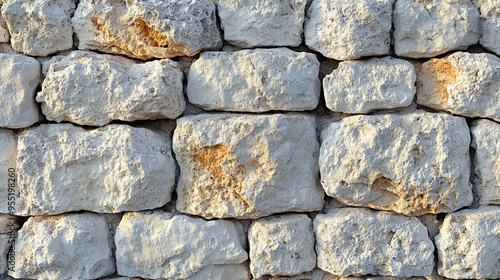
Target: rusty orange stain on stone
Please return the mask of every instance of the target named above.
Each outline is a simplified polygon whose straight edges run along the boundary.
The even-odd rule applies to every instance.
[[[438,99],[441,104],[446,105],[449,97],[449,94],[446,88],[447,85],[454,83],[457,79],[457,73],[455,68],[448,59],[444,58],[445,59],[432,59],[428,61],[428,68],[430,71],[430,76],[437,87],[437,91]]]

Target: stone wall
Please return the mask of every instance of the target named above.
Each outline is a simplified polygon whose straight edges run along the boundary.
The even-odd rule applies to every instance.
[[[0,0],[0,143],[0,273],[3,279],[293,279],[297,280],[366,279],[500,279],[500,0],[163,0]]]

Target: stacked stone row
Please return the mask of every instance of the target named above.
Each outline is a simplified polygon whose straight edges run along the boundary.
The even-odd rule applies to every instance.
[[[0,0],[0,103],[4,106],[0,113],[0,178],[7,187],[0,188],[0,233],[1,271],[17,279],[270,279],[334,279],[451,278],[500,279],[500,202],[500,123],[500,0],[311,0],[216,0],[129,0]],[[10,242],[12,228],[19,234],[13,247]],[[329,65],[336,69],[324,76]]]

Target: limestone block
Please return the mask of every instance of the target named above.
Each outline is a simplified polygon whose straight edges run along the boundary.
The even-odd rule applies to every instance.
[[[175,165],[170,150],[170,144],[167,139],[148,129],[115,124],[92,130],[87,130],[68,123],[64,124],[44,124],[25,131],[19,135],[17,164],[21,204],[18,210],[20,215],[51,215],[65,212],[85,210],[100,213],[115,213],[123,211],[135,211],[160,207],[169,202],[175,179]]]
[[[0,213],[8,213],[15,214],[17,195],[18,195],[16,162],[17,154],[17,136],[13,131],[6,129],[0,129],[0,141],[2,148],[0,151],[0,179],[3,183],[4,187],[0,189]],[[0,223],[0,233],[8,232],[4,226],[9,223],[3,219],[4,215],[1,214]]]
[[[16,278],[43,279],[96,279],[110,274],[116,271],[108,239],[108,229],[105,218],[89,213],[81,214],[68,214],[56,216],[42,216],[29,218],[20,231],[15,246],[16,265],[14,271],[8,271],[9,275]]]
[[[75,9],[75,4],[74,0],[4,0],[2,8],[2,14],[5,19],[11,38],[12,47],[17,51],[33,56],[46,56],[59,51],[71,49],[73,46],[73,31],[71,21],[71,17]]]
[[[444,110],[456,114],[471,117],[489,118],[500,121],[500,58],[488,53],[473,53],[457,52],[441,59],[432,59],[424,63],[417,77],[417,103],[438,110]]]
[[[167,0],[163,1],[149,0],[134,0],[130,1],[120,0],[81,0],[72,20],[74,29],[79,41],[79,49],[86,50],[97,50],[110,53],[121,54],[140,59],[161,58],[168,58],[176,56],[192,56],[203,50],[210,50],[222,48],[222,38],[217,27],[216,10],[215,4],[208,0]]]
[[[220,0],[217,5],[225,40],[232,45],[244,48],[251,48],[261,46],[297,46],[301,44],[306,0],[243,0],[239,1],[229,0]]]
[[[316,268],[312,270],[312,271],[293,276],[271,276],[267,275],[259,278],[253,278],[253,280],[341,280],[341,278],[339,277],[323,271],[320,269]]]
[[[340,63],[337,69],[325,77],[323,83],[326,105],[332,111],[348,113],[367,113],[374,110],[383,109],[387,109],[410,106],[416,91],[415,84],[416,75],[412,64],[404,60],[388,57],[357,61],[345,61]]]
[[[289,110],[298,111],[314,109],[319,101],[321,84],[318,77],[319,69],[319,62],[314,54],[292,51],[286,48],[277,48],[275,49],[267,49],[245,50],[233,52],[205,52],[200,55],[200,59],[193,63],[189,71],[187,93],[190,103],[207,110],[218,110],[248,112],[262,112],[272,110]]]
[[[319,52],[327,57],[339,60],[357,59],[366,56],[371,56],[388,54],[390,49],[390,33],[392,25],[392,7],[395,0],[360,0],[356,1],[346,0],[313,0],[308,10],[304,28],[305,42],[311,49]]]
[[[499,264],[500,248],[500,207],[494,206],[483,206],[478,209],[468,210],[464,210],[447,215],[444,221],[439,234],[435,240],[439,258],[438,269],[439,274],[448,278],[459,279],[481,279],[483,278],[496,279],[500,278],[500,268]]]
[[[481,16],[480,17],[480,24],[482,31],[482,35],[480,39],[480,44],[487,49],[500,55],[500,0],[474,0],[479,8]]]
[[[20,226],[19,222],[18,217],[13,216],[8,214],[0,214],[0,234],[9,233],[10,233],[17,230]]]
[[[42,91],[37,94],[36,100],[41,103],[42,111],[48,120],[59,122],[68,121],[83,125],[102,126],[113,120],[129,121],[167,118],[174,119],[181,115],[185,108],[185,102],[183,96],[183,75],[177,63],[168,59],[157,60],[141,64],[137,64],[131,60],[116,56],[104,55],[81,51],[76,51],[67,56],[54,57],[51,62],[42,85]]]
[[[479,13],[469,0],[397,0],[394,11],[394,45],[396,55],[400,56],[416,58],[432,57],[457,49],[465,49],[469,46],[477,43],[480,35],[479,28]]]
[[[314,221],[314,229],[317,241],[316,246],[318,257],[318,268],[338,276],[384,275],[404,277],[419,276],[430,276],[434,266],[434,246],[428,235],[426,227],[416,218],[410,218],[400,215],[384,211],[377,211],[359,208],[341,208],[333,210],[326,214],[318,214]]]
[[[500,204],[500,159],[497,158],[500,153],[500,139],[498,139],[498,135],[500,135],[500,124],[489,120],[479,120],[474,122],[471,129],[472,137],[472,142],[471,146],[476,150],[475,154],[474,163],[475,182],[474,183],[477,195],[479,196],[479,203],[484,205],[491,204]]]
[[[295,275],[312,270],[316,265],[316,254],[314,250],[314,238],[311,219],[306,214],[289,214],[287,215],[273,216],[257,220],[253,222],[249,229],[248,235],[250,247],[250,268],[253,276],[258,278],[264,275]]]
[[[469,153],[470,135],[465,119],[445,114],[436,114],[418,111],[413,113],[398,115],[394,114],[369,116],[363,115],[348,117],[333,123],[323,131],[323,140],[319,159],[322,184],[327,194],[348,205],[361,206],[384,210],[390,210],[407,215],[421,215],[427,213],[449,213],[472,203],[472,193],[469,181],[470,165]]]
[[[184,215],[176,215],[166,212],[150,211],[148,212],[126,213],[117,229],[115,237],[117,264],[118,274],[126,276],[138,276],[150,279],[248,279],[246,267],[240,264],[249,258],[241,245],[238,230],[233,223],[225,220],[207,221],[200,218],[194,218]],[[235,273],[235,278],[211,278],[209,276],[224,275],[223,271]],[[241,278],[243,271],[246,278]]]
[[[10,38],[10,35],[8,29],[7,24],[3,16],[2,17],[1,9],[2,3],[0,3],[0,42],[9,42]]]
[[[35,92],[39,83],[40,71],[40,64],[36,59],[22,55],[12,54],[4,54],[0,53],[0,104],[2,109],[0,112],[0,127],[19,128],[27,127],[37,122],[40,118],[39,110],[35,98]]]
[[[177,188],[178,201],[176,206],[178,211],[208,218],[257,218],[280,212],[295,212],[320,210],[323,205],[323,192],[317,184],[318,167],[316,154],[318,149],[316,137],[314,117],[302,114],[249,115],[239,114],[202,114],[178,119],[173,138],[173,149],[180,168],[180,177]]]

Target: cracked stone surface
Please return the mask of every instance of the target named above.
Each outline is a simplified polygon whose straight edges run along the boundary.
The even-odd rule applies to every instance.
[[[169,140],[149,129],[115,124],[92,130],[86,129],[67,123],[65,124],[44,124],[24,131],[19,135],[17,163],[18,175],[18,187],[20,192],[19,205],[16,209],[18,215],[50,215],[73,211],[85,210],[101,213],[115,213],[125,211],[135,211],[156,208],[164,205],[170,200],[175,181],[175,164],[171,153]]]
[[[75,31],[80,43],[78,49],[87,50],[98,50],[104,52],[119,54],[141,59],[160,58],[168,58],[178,56],[193,56],[203,50],[213,50],[222,48],[222,40],[221,35],[217,27],[216,10],[215,4],[208,0],[167,0],[163,1],[149,0],[116,1],[100,0],[81,0],[72,20]]]
[[[464,118],[443,114],[438,114],[419,111],[412,113],[367,116],[363,115],[348,117],[333,123],[322,133],[323,142],[321,147],[319,160],[322,184],[327,194],[348,205],[361,206],[384,210],[390,210],[407,215],[420,215],[428,213],[449,213],[472,203],[472,193],[469,181],[470,165],[469,150],[470,138],[469,129]]]
[[[249,115],[241,114],[202,114],[178,119],[173,138],[173,148],[181,173],[177,188],[178,199],[176,206],[178,211],[208,218],[257,218],[280,212],[320,211],[323,205],[323,192],[317,184],[318,167],[317,162],[318,143],[316,139],[315,118],[304,114]]]
[[[469,46],[477,43],[480,35],[479,22],[479,11],[473,5],[470,0],[398,0],[395,5],[394,12],[394,46],[396,55],[405,57],[418,58],[422,58],[433,57],[447,52],[451,50],[461,50],[465,49]]]
[[[193,63],[189,71],[187,93],[190,103],[207,110],[217,110],[247,112],[261,112],[273,110],[286,110],[299,111],[315,109],[319,101],[321,85],[318,76],[320,63],[314,54],[292,51],[286,48],[277,48],[273,49],[265,49],[245,50],[233,52],[205,52],[201,54],[199,59]]]
[[[38,93],[36,99],[41,105],[42,111],[48,120],[57,122],[68,121],[81,125],[102,126],[114,120],[129,121],[163,119],[167,118],[174,119],[180,116],[186,107],[183,95],[183,75],[177,62],[166,59],[152,61],[141,64],[119,56],[103,55],[90,52],[75,51],[67,56],[58,56],[51,60],[42,87],[42,91]]]

